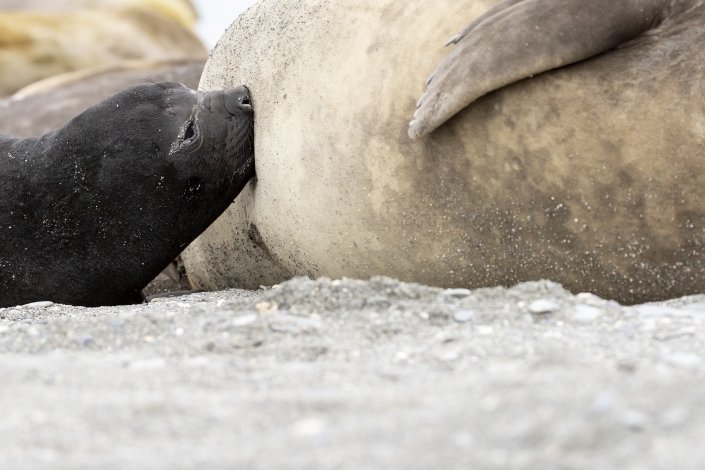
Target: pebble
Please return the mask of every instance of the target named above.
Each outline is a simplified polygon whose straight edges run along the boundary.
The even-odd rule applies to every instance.
[[[395,362],[404,361],[408,360],[409,359],[409,355],[407,352],[403,351],[400,351],[395,354],[394,359]]]
[[[306,419],[303,419],[296,422],[292,425],[292,433],[298,437],[314,437],[321,434],[325,431],[326,425],[324,420],[317,418],[310,418]]]
[[[453,317],[457,322],[462,323],[468,322],[472,320],[475,316],[475,314],[476,314],[474,310],[459,310],[454,313]]]
[[[550,299],[540,299],[532,302],[531,303],[528,308],[531,313],[538,314],[545,314],[553,312],[559,309],[558,304],[554,300]]]
[[[695,367],[701,364],[703,361],[702,357],[696,354],[690,353],[672,353],[674,354],[669,354],[664,357],[664,360],[671,365],[689,368]]]
[[[31,308],[45,308],[50,307],[54,305],[54,302],[48,301],[42,301],[38,302],[35,302],[26,304],[22,307]]]
[[[665,341],[674,338],[685,336],[690,336],[694,335],[697,331],[695,327],[686,327],[673,331],[654,334],[654,338],[661,341]]]
[[[690,316],[690,312],[670,307],[657,305],[640,305],[638,306],[626,308],[625,316],[655,317],[678,316]]]
[[[593,402],[590,408],[590,414],[597,416],[602,416],[613,411],[614,410],[617,399],[613,391],[604,391],[598,395]]]
[[[262,313],[272,313],[277,312],[278,308],[277,304],[268,302],[260,302],[255,305],[255,310]]]
[[[597,300],[602,300],[601,298],[589,292],[581,292],[576,295],[576,298],[580,299],[584,301],[588,301],[592,299]]]
[[[657,327],[656,322],[655,320],[646,320],[641,323],[640,322],[639,331],[644,332],[648,332],[655,331]]]
[[[628,428],[633,431],[639,432],[644,430],[647,426],[649,422],[649,417],[643,412],[639,410],[632,409],[624,412],[621,417],[621,422]]]
[[[482,326],[478,326],[476,331],[478,335],[489,335],[493,334],[494,330],[495,329],[491,326],[487,325],[480,325]]]
[[[452,362],[458,360],[460,355],[458,351],[448,351],[443,353],[442,353],[437,356],[440,361],[445,362]]]
[[[128,369],[133,370],[149,370],[163,368],[166,364],[165,359],[161,358],[154,358],[152,359],[138,360],[130,362],[128,365]]]
[[[594,294],[587,292],[576,294],[576,298],[582,303],[592,306],[604,308],[607,307],[618,309],[622,306],[617,302],[613,300],[606,300]]]
[[[545,331],[542,336],[545,338],[562,338],[563,336],[561,332],[553,331],[548,330],[550,331]]]
[[[474,444],[475,441],[472,435],[469,432],[463,431],[456,433],[453,437],[453,441],[455,445],[461,448],[465,448],[469,447]]]
[[[303,331],[318,330],[323,326],[322,322],[318,320],[280,313],[274,316],[270,322],[270,328],[274,331],[296,333]]]
[[[91,344],[95,342],[93,336],[89,335],[85,335],[83,336],[77,340],[78,345],[81,347],[86,347]]]
[[[494,395],[490,395],[485,397],[481,400],[479,404],[481,409],[485,411],[490,412],[497,410],[500,406],[501,402],[500,398]]]
[[[587,305],[579,304],[573,307],[572,311],[571,320],[582,323],[591,323],[598,319],[602,314],[602,310],[596,307],[591,306]]]
[[[689,418],[691,414],[688,410],[682,407],[678,407],[669,410],[663,413],[660,421],[662,426],[669,428],[677,427],[685,423]]]
[[[186,365],[195,367],[204,366],[211,364],[212,360],[205,356],[197,356],[195,357],[189,358],[185,360]]]
[[[249,325],[257,321],[259,317],[255,314],[247,314],[234,318],[232,321],[232,325],[235,327],[241,327]]]
[[[436,334],[435,337],[436,340],[442,343],[448,343],[457,340],[458,338],[455,334],[451,332],[446,330],[447,331],[441,331]]]
[[[365,301],[365,306],[368,307],[373,307],[377,306],[379,307],[384,306],[389,304],[389,302],[388,297],[387,297],[383,295],[378,295],[376,296],[372,296],[368,297]]]
[[[462,288],[457,288],[453,289],[446,289],[440,294],[445,297],[464,298],[469,296],[473,293],[471,290]]]

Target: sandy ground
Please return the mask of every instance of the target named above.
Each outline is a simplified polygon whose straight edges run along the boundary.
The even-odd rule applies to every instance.
[[[573,296],[551,282],[528,283],[510,289],[442,290],[377,277],[368,282],[295,279],[275,288],[254,292],[234,290],[158,300],[146,305],[90,309],[54,305],[0,309],[0,468],[25,469],[485,469],[705,469],[705,365],[703,358],[705,295],[638,307],[623,307],[588,294]]]

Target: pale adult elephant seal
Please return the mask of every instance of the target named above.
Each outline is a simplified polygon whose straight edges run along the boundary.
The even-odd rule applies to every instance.
[[[112,305],[142,301],[141,289],[163,269],[225,209],[253,175],[253,113],[248,90],[244,87],[206,93],[196,92],[174,82],[131,87],[89,109],[58,130],[37,138],[16,138],[0,135],[0,308],[40,300],[87,306]]]
[[[544,278],[560,282],[573,291],[588,291],[627,303],[675,297],[705,291],[705,185],[705,15],[703,0],[597,2],[558,0],[507,2],[472,0],[310,0],[294,3],[263,0],[238,19],[219,42],[206,66],[201,86],[212,90],[245,81],[251,88],[259,116],[256,125],[257,183],[249,186],[219,221],[188,249],[185,260],[190,277],[201,287],[252,286],[294,274],[359,277],[381,274],[432,285],[472,287],[507,285]],[[442,43],[476,19],[434,79],[417,117],[419,135],[456,113],[454,117],[423,138],[410,140],[407,125],[428,78],[447,53]]]

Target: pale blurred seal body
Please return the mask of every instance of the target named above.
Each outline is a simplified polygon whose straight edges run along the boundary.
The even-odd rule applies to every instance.
[[[20,90],[10,97],[0,98],[0,133],[20,137],[36,137],[57,129],[90,107],[129,87],[141,84],[160,82],[171,82],[180,83],[192,89],[197,89],[204,62],[140,62],[127,62],[114,66],[97,67],[59,75],[36,82]]]
[[[248,187],[223,216],[184,255],[190,278],[202,287],[251,286],[278,281],[292,275],[365,278],[378,274],[438,286],[485,287],[539,279],[558,281],[574,292],[587,291],[628,303],[676,297],[705,291],[705,109],[705,6],[702,0],[591,2],[579,0],[529,0],[504,2],[477,0],[406,0],[310,0],[294,3],[262,0],[237,20],[219,42],[207,64],[201,86],[207,89],[247,82],[259,113],[256,125],[257,184]],[[408,124],[426,87],[425,80],[446,57],[421,104],[410,138]],[[443,43],[468,28],[449,54]]]
[[[192,20],[187,13],[190,4],[181,0],[134,0],[67,1],[51,2],[42,0],[22,5],[22,9],[16,9],[11,5],[0,5],[0,96],[9,95],[21,88],[42,79],[59,74],[100,66],[114,66],[126,61],[156,61],[179,60],[204,61],[209,53],[191,29]]]
[[[175,83],[161,83],[132,87],[92,107],[57,130],[36,138],[17,138],[0,135],[0,306],[4,307],[42,300],[75,305],[92,306],[133,303],[142,301],[141,289],[163,269],[227,207],[253,174],[253,113],[246,87],[206,93],[197,92]]]

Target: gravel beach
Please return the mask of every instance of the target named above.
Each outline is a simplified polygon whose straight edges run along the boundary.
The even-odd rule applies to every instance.
[[[705,451],[699,446],[705,431],[704,295],[628,308],[586,293],[573,295],[547,280],[508,288],[443,290],[380,277],[365,281],[298,278],[260,291],[232,290],[153,300],[150,304],[106,308],[80,308],[46,303],[0,310],[0,367],[4,380],[0,392],[0,468],[26,469],[241,469],[683,469],[705,468]]]

